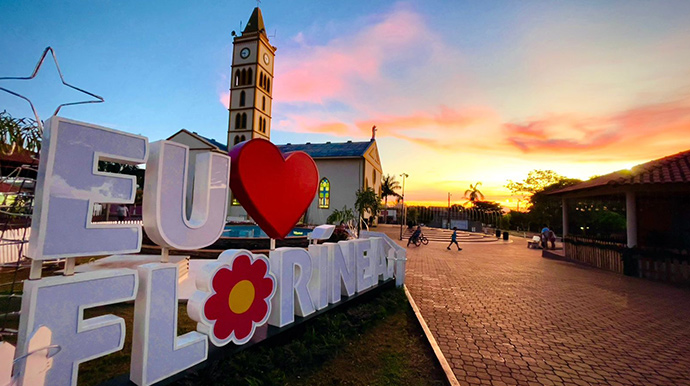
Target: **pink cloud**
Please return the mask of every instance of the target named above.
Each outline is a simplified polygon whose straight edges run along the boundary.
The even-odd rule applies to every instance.
[[[229,109],[230,97],[230,92],[228,91],[224,92],[222,92],[219,96],[219,100],[222,105],[225,106],[226,109]]]
[[[340,100],[358,93],[357,89],[363,84],[374,85],[382,81],[382,69],[387,61],[398,55],[415,49],[429,34],[420,15],[399,5],[391,12],[381,16],[381,20],[357,31],[353,34],[334,39],[323,45],[311,46],[305,45],[303,37],[299,33],[296,38],[303,46],[276,60],[276,72],[274,98],[281,103],[312,103],[321,104],[329,100],[336,99]]]

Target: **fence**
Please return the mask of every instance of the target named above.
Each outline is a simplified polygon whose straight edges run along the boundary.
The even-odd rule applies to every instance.
[[[31,228],[17,228],[15,229],[6,229],[2,235],[2,239],[0,243],[0,265],[3,264],[16,263],[20,255],[20,248],[22,248],[22,253],[26,253],[27,249],[27,243],[31,234]],[[126,220],[124,221],[107,221],[95,222],[95,224],[102,225],[113,225],[117,224],[122,225],[132,224],[141,225],[143,220]]]
[[[18,228],[16,229],[7,229],[0,233],[2,235],[2,239],[0,242],[0,264],[5,264],[17,262],[20,254],[20,249],[22,249],[22,253],[25,253],[27,245],[25,244],[28,240],[30,236],[30,228]]]
[[[599,268],[623,274],[623,251],[626,245],[618,242],[596,240],[591,238],[568,236],[564,241],[566,258],[587,264]]]
[[[690,283],[690,261],[687,249],[680,252],[658,251],[654,256],[651,251],[645,251],[634,255],[638,260],[640,277],[654,280],[677,283]]]
[[[686,249],[642,248],[638,247],[628,248],[625,244],[618,242],[597,240],[592,238],[568,236],[564,241],[566,258],[611,271],[637,277],[653,280],[677,283],[690,283],[690,252]]]

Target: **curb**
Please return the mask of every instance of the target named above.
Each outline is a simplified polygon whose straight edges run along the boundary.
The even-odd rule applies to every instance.
[[[460,386],[460,385],[445,357],[428,327],[423,317],[412,296],[404,284],[404,290],[410,304],[432,348],[435,355],[445,374],[448,381],[451,386]]]

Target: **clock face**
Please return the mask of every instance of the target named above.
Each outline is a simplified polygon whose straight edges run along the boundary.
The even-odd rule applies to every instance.
[[[270,60],[270,59],[269,55],[265,53],[263,56],[264,63],[267,65],[269,64]]]
[[[246,59],[250,54],[250,49],[245,47],[240,52],[240,54],[241,58]]]

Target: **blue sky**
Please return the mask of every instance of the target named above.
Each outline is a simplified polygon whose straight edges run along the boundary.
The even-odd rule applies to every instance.
[[[272,140],[277,143],[336,140],[367,140],[372,125],[377,124],[384,173],[410,173],[408,198],[422,202],[443,202],[448,191],[459,198],[470,183],[481,181],[488,198],[507,203],[506,179],[521,180],[531,169],[551,169],[571,177],[588,178],[690,148],[690,124],[690,1],[493,1],[351,1],[321,2],[312,1],[262,2],[261,6],[272,44],[277,46]],[[66,107],[59,115],[148,136],[152,141],[165,138],[183,127],[225,142],[228,116],[222,101],[228,89],[232,32],[246,22],[257,2],[246,1],[35,1],[1,0],[0,5],[0,76],[28,76],[46,45],[55,48],[66,81],[105,97],[106,104]],[[48,62],[34,82],[0,82],[1,86],[26,93],[35,102],[42,117],[47,117],[60,102],[77,100],[83,96],[59,85],[54,66]],[[17,117],[31,115],[26,103],[0,92],[0,107]]]

